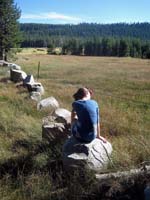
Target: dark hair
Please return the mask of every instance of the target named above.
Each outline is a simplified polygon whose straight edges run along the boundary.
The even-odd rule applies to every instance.
[[[74,99],[77,100],[81,99],[87,95],[89,91],[91,95],[92,93],[92,91],[87,88],[83,87],[84,88],[79,88],[75,94],[73,96]]]

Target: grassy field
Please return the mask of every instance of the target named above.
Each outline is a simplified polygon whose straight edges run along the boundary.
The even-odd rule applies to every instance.
[[[150,67],[150,60],[145,60],[129,58],[95,57],[61,56],[53,56],[44,54],[24,53],[22,51],[19,55],[15,63],[21,66],[24,71],[28,74],[32,74],[37,80],[38,66],[40,63],[40,72],[38,81],[42,83],[45,89],[45,94],[43,98],[54,96],[58,101],[62,107],[71,110],[71,105],[73,100],[72,95],[79,87],[84,86],[91,87],[94,91],[94,99],[99,103],[101,112],[101,135],[105,137],[111,142],[113,146],[112,163],[110,164],[109,171],[125,170],[130,168],[139,167],[142,162],[150,162],[150,153],[149,149],[150,143]],[[61,172],[57,174],[55,182],[51,177],[47,168],[49,161],[55,159],[60,159],[60,150],[54,154],[53,149],[42,142],[41,133],[42,118],[48,115],[48,112],[40,112],[36,110],[36,103],[30,99],[26,89],[20,88],[16,88],[14,83],[5,81],[9,75],[6,68],[0,68],[0,77],[1,80],[0,87],[0,173],[1,179],[0,199],[5,200],[13,199],[17,200],[38,199],[56,199],[51,196],[54,192],[62,187],[61,176]]]
[[[39,55],[43,54],[41,55],[45,54],[43,55],[47,54],[47,48],[22,48],[18,49],[19,51],[18,50],[18,55],[28,55],[33,54],[31,55],[35,54],[38,55],[36,54],[41,54]]]

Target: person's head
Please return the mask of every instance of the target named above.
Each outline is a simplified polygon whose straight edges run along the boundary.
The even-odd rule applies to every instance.
[[[92,94],[92,90],[89,89],[85,87],[81,88],[79,88],[75,94],[74,93],[73,97],[75,100],[86,99],[86,100],[90,99]]]

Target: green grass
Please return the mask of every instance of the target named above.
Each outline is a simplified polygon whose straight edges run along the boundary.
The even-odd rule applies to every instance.
[[[47,54],[47,48],[25,48],[21,49],[20,47],[18,54],[19,55],[24,55],[37,54],[35,55],[40,54]]]
[[[27,74],[32,74],[36,80],[39,61],[40,63],[40,78],[37,80],[43,84],[45,91],[43,98],[54,96],[58,101],[62,107],[71,110],[71,105],[73,100],[72,95],[78,87],[85,86],[92,88],[94,91],[94,99],[99,103],[101,112],[101,135],[107,138],[113,144],[113,151],[112,158],[113,164],[109,169],[110,171],[123,170],[138,166],[145,161],[150,161],[150,154],[149,150],[150,142],[150,78],[150,60],[145,60],[128,58],[65,56],[58,56],[35,54],[30,51],[27,53],[22,52],[18,54],[18,59],[15,64],[20,65]],[[17,199],[15,200],[26,199],[51,199],[51,194],[63,188],[61,169],[55,166],[57,176],[55,181],[51,179],[53,173],[49,173],[49,164],[53,160],[59,160],[61,155],[60,149],[55,149],[51,146],[44,143],[41,138],[41,132],[42,118],[48,115],[48,111],[39,112],[36,108],[36,103],[30,99],[26,90],[21,88],[16,88],[14,83],[8,82],[4,78],[8,77],[7,69],[0,67],[0,120],[0,164],[3,176],[0,180],[1,185],[0,196],[1,200]],[[10,169],[2,170],[4,167],[13,165],[9,163],[13,163],[14,171],[18,173],[14,182],[13,174]]]

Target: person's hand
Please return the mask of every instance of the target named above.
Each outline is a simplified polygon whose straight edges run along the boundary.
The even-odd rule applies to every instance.
[[[107,143],[107,140],[103,137],[101,136],[97,137],[105,143]]]

